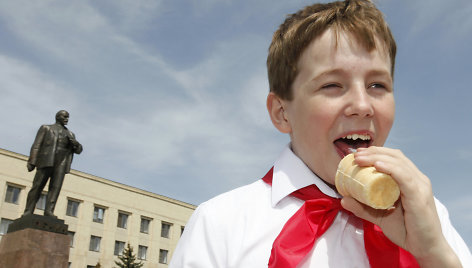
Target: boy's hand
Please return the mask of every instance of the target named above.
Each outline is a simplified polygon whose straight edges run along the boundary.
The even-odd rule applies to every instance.
[[[366,148],[359,148],[355,156],[356,163],[360,166],[373,166],[379,171],[391,175],[398,184],[401,192],[400,199],[395,205],[395,209],[383,210],[377,210],[364,205],[349,197],[342,198],[342,206],[356,215],[379,226],[387,237],[394,243],[408,251],[416,258],[421,267],[461,267],[459,260],[443,236],[440,223],[435,204],[430,180],[400,151],[383,147],[372,147]]]

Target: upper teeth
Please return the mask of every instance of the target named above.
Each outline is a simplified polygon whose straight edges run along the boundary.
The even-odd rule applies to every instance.
[[[342,138],[346,139],[350,139],[355,140],[359,139],[364,140],[369,140],[372,138],[368,135],[356,134],[351,134],[353,135],[348,135]]]

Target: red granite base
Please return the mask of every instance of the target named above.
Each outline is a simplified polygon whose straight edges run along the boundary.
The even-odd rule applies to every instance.
[[[3,236],[0,242],[0,267],[17,268],[29,268],[33,267],[38,268],[64,268],[68,267],[68,261],[70,246],[70,237],[67,235],[27,228],[29,229],[26,229],[9,233]]]

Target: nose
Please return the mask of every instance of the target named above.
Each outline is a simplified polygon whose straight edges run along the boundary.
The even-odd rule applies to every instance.
[[[373,116],[374,112],[372,101],[372,97],[368,93],[364,86],[357,86],[350,89],[346,97],[348,98],[348,104],[345,110],[345,114],[348,116],[352,116],[367,117]]]

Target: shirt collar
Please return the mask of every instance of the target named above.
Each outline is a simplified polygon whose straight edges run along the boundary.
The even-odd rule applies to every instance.
[[[295,191],[309,185],[314,184],[326,195],[336,198],[342,197],[308,168],[299,157],[295,155],[291,149],[289,144],[284,150],[274,164],[272,187],[272,206],[275,207],[281,200]]]

